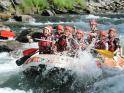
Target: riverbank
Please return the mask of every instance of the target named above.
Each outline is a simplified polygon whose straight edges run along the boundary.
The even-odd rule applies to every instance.
[[[107,14],[120,13],[124,13],[124,1],[122,0],[101,0],[103,1],[99,0],[98,1],[94,0],[69,0],[67,3],[66,0],[48,0],[50,1],[44,0],[36,0],[38,1],[30,0],[2,0],[0,3],[0,18],[6,18],[11,17],[11,14],[15,14],[22,15],[26,14],[30,15],[37,14],[44,16],[54,16],[60,14],[105,14],[103,13]]]

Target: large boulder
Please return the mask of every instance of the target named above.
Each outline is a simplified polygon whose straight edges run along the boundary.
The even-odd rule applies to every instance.
[[[27,37],[27,35],[31,33],[33,31],[30,29],[26,29],[22,31],[21,32],[17,37],[16,40],[23,43],[28,43],[29,41]]]

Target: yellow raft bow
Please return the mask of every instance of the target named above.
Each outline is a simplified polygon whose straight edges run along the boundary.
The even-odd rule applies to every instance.
[[[113,58],[114,57],[114,53],[110,51],[107,50],[95,49],[98,53],[104,56],[109,58]]]

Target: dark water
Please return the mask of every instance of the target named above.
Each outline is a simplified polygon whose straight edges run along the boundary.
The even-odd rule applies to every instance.
[[[42,73],[37,73],[34,69],[34,73],[31,73],[26,76],[22,73],[23,68],[19,67],[16,66],[15,61],[17,59],[11,59],[8,54],[4,53],[0,53],[0,74],[1,72],[0,79],[0,93],[123,93],[124,89],[124,83],[123,85],[124,79],[123,80],[124,77],[123,70],[116,70],[106,69],[102,70],[95,67],[93,62],[93,58],[91,57],[86,53],[83,54],[85,54],[80,61],[79,64],[80,65],[84,62],[85,67],[83,70],[79,68],[73,68],[74,71],[59,69],[59,73],[57,68],[51,69],[40,69]],[[120,17],[116,16],[108,15],[104,17],[91,15],[69,15],[71,16],[65,15],[60,15],[62,16],[50,17],[43,17],[35,16],[36,18],[36,22],[24,23],[11,23],[7,22],[3,23],[9,26],[14,30],[17,32],[21,32],[22,27],[31,28],[40,28],[45,26],[46,25],[51,25],[55,26],[58,24],[69,25],[74,26],[78,29],[81,29],[85,31],[90,31],[89,23],[88,23],[90,19],[94,18],[97,19],[98,23],[98,28],[102,30],[106,30],[111,27],[115,27],[118,29],[119,33],[119,37],[121,38],[122,45],[123,47],[124,27],[124,19],[122,15]],[[85,59],[90,63],[85,63],[84,59]]]

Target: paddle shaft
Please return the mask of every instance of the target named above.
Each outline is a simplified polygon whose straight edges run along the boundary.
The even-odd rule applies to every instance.
[[[35,53],[25,56],[17,60],[16,59],[16,63],[19,67],[20,66],[25,63],[26,59],[27,60],[32,56],[38,52],[40,51],[38,49]]]

